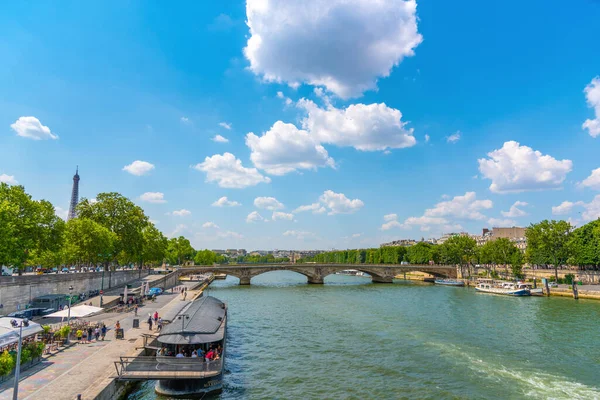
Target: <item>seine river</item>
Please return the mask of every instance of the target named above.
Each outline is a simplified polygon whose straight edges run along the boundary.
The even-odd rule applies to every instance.
[[[253,278],[251,286],[238,286],[236,278],[213,282],[209,294],[229,303],[228,340],[223,393],[213,398],[222,399],[452,399],[600,399],[600,302],[562,298],[515,298],[475,293],[473,289],[434,286],[415,282],[398,281],[393,284],[371,284],[369,278],[333,275],[326,278],[326,285],[307,285],[303,276],[290,272],[272,272]],[[129,399],[156,399],[152,382],[147,382]]]

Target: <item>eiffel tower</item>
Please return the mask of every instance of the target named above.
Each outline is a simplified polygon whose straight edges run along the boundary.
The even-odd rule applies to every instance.
[[[72,192],[69,210],[67,220],[73,219],[77,217],[76,211],[76,207],[78,203],[79,199],[79,184],[80,178],[78,174],[78,168],[77,166],[76,173],[73,177],[73,183]]]

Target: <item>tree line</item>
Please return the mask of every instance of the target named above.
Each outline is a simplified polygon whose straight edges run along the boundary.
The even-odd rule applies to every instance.
[[[90,267],[101,265],[106,267],[120,265],[155,266],[163,263],[180,264],[193,259],[196,253],[188,240],[181,236],[177,238],[167,239],[146,216],[143,209],[119,193],[99,193],[95,201],[83,198],[76,208],[77,217],[66,222],[56,215],[53,205],[45,200],[34,200],[25,190],[23,186],[11,186],[2,182],[0,186],[0,257],[0,265],[11,266],[20,270],[28,266],[38,266],[44,268],[50,268],[66,265],[86,266]]]

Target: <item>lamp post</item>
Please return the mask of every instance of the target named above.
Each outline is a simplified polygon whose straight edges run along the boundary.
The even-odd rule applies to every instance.
[[[19,327],[19,331],[18,348],[16,364],[15,371],[15,377],[13,391],[13,400],[18,400],[18,388],[20,372],[20,368],[22,345],[22,330],[23,326],[28,328],[29,324],[29,320],[25,318],[19,323],[15,320],[11,320],[11,324],[14,328]]]
[[[72,296],[73,286],[70,286],[69,289],[69,298],[68,313],[67,326],[70,326],[70,318],[71,310]],[[69,335],[68,333],[65,342],[68,343],[69,343]]]

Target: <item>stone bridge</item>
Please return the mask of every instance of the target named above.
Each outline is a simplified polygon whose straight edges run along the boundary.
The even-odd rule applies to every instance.
[[[317,284],[323,284],[324,278],[329,275],[347,269],[357,270],[369,274],[375,283],[391,283],[395,276],[405,273],[417,271],[433,275],[437,277],[452,278],[457,278],[457,270],[456,266],[438,265],[407,265],[385,264],[320,264],[304,263],[300,264],[282,263],[275,264],[240,264],[185,267],[180,269],[182,274],[205,273],[209,272],[226,274],[239,278],[241,285],[249,285],[252,278],[264,273],[274,271],[291,271],[299,273],[307,277],[308,283]]]

